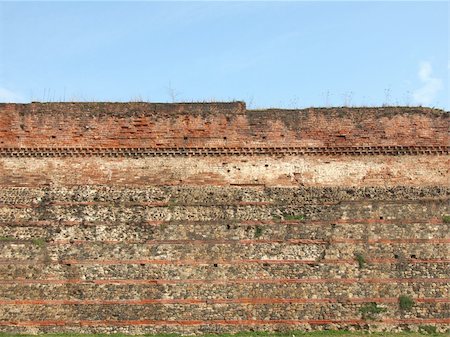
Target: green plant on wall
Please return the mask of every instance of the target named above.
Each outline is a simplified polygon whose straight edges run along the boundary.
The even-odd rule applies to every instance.
[[[14,239],[16,238],[10,237],[6,237],[0,236],[0,242],[8,242],[16,240]]]
[[[411,310],[414,305],[414,302],[412,298],[406,295],[401,295],[398,300],[399,300],[399,306],[402,311],[407,311]]]
[[[363,319],[366,320],[375,320],[379,314],[380,314],[387,311],[387,309],[386,308],[380,307],[375,302],[371,302],[362,306],[359,310]]]
[[[45,245],[46,241],[42,238],[35,238],[31,240],[31,242],[32,244],[37,246],[39,247],[43,247]]]
[[[39,238],[34,238],[36,239],[31,239],[29,242],[33,245],[40,247],[43,247],[45,244],[45,239]],[[0,236],[0,242],[8,242],[17,241],[18,239],[8,236]],[[23,240],[18,240],[21,241]]]
[[[166,206],[168,210],[172,211],[174,210],[177,203],[176,204],[176,199],[172,198],[170,198],[167,203],[167,206]]]
[[[427,325],[419,325],[419,332],[427,334],[436,334],[437,332],[437,328],[435,326]]]
[[[283,214],[283,218],[286,220],[305,220],[305,219],[304,215],[295,215],[287,214]]]
[[[450,223],[450,215],[443,215],[442,220],[444,223]]]
[[[276,221],[277,222],[283,219],[282,218],[280,215],[272,213],[271,216],[272,216],[272,220]]]
[[[259,238],[263,233],[263,228],[259,226],[256,226],[255,228],[255,232],[254,234],[255,238]]]
[[[358,263],[358,265],[360,269],[364,268],[364,267],[367,262],[363,254],[358,252],[354,254],[355,258],[355,259]]]

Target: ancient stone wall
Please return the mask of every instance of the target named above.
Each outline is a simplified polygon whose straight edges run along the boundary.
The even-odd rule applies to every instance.
[[[350,108],[247,111],[243,102],[196,104],[94,103],[0,104],[0,331],[21,332],[179,332],[184,333],[303,329],[418,329],[431,325],[444,332],[450,328],[450,254],[449,120],[447,112],[425,108]]]

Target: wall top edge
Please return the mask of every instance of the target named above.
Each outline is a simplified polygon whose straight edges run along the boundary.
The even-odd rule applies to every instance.
[[[270,109],[247,109],[245,102],[239,101],[232,102],[191,102],[169,103],[133,102],[43,102],[21,103],[0,103],[0,111],[12,111],[21,114],[47,114],[51,115],[56,114],[60,115],[73,114],[77,115],[81,113],[91,115],[114,115],[118,116],[141,115],[159,115],[164,116],[190,114],[210,115],[231,114],[270,115],[285,114],[294,114],[303,115],[314,113],[336,115],[359,115],[365,113],[375,113],[381,115],[414,114],[424,115],[422,114],[446,117],[450,115],[448,111],[431,107],[391,106],[369,107],[314,107],[298,109],[268,108]]]

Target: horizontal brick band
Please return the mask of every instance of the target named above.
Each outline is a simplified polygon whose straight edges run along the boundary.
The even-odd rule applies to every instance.
[[[348,324],[355,325],[368,323],[364,320],[360,319],[326,319],[316,320],[285,320],[280,319],[276,320],[188,320],[109,320],[105,321],[95,320],[70,321],[58,320],[34,321],[0,321],[0,326],[87,326],[134,326],[139,325],[143,326],[166,325],[177,325],[186,326],[191,325],[195,326],[204,325],[270,325],[276,324],[293,325],[309,324],[314,325],[339,324]],[[450,318],[409,318],[405,319],[384,319],[380,321],[381,323],[392,324],[446,324],[450,323]]]
[[[418,219],[360,219],[344,219],[322,220],[312,220],[308,219],[302,220],[281,220],[277,221],[271,220],[219,220],[223,223],[229,223],[255,226],[256,225],[311,225],[351,224],[434,224],[444,224],[442,218]],[[77,220],[63,220],[59,221],[49,220],[36,220],[30,221],[24,220],[16,221],[0,222],[0,226],[34,227],[57,226],[77,226],[81,225],[86,226],[95,226],[99,224],[104,224],[104,222],[93,222]],[[153,226],[157,226],[174,223],[193,224],[201,224],[210,225],[216,222],[212,220],[203,221],[189,220],[163,221],[165,220],[148,220],[143,223]]]
[[[6,285],[23,284],[21,285],[40,284],[114,284],[118,285],[123,284],[137,285],[142,284],[211,284],[219,285],[232,284],[315,284],[330,283],[353,284],[374,284],[397,283],[450,283],[450,278],[302,278],[298,279],[228,279],[224,280],[186,279],[174,279],[170,280],[158,279],[99,279],[93,280],[71,279],[65,279],[61,280],[55,279],[44,280],[26,279],[0,280],[0,284]]]
[[[350,155],[354,156],[363,155],[444,155],[450,153],[450,147],[445,146],[356,146],[354,147],[233,147],[190,147],[130,148],[95,148],[81,147],[29,148],[0,148],[0,157],[77,157],[89,156],[112,157],[142,157],[175,156],[220,156],[261,155],[269,156],[290,155]]]
[[[245,259],[237,260],[154,260],[147,259],[131,260],[56,260],[28,260],[6,259],[0,259],[0,265],[7,265],[11,264],[18,265],[55,264],[91,265],[117,265],[140,264],[171,265],[200,265],[223,264],[229,265],[250,264],[310,264],[314,265],[323,264],[359,264],[355,259],[332,259],[316,261],[318,260],[294,260],[290,259],[278,260]],[[412,264],[423,263],[450,263],[450,259],[403,259],[402,261]],[[378,264],[394,264],[399,262],[399,259],[389,258],[371,259],[366,259],[367,263]]]
[[[214,204],[204,203],[177,203],[161,201],[159,202],[131,202],[123,201],[119,202],[115,201],[52,201],[44,204],[38,203],[12,203],[0,202],[0,208],[15,208],[22,209],[46,207],[55,207],[98,206],[113,206],[134,207],[177,207],[193,206],[200,207],[223,206],[260,206],[285,205],[285,203],[279,202],[278,203],[265,201],[251,201],[229,202],[219,202],[215,201]],[[382,201],[386,204],[401,204],[423,202],[444,202],[450,199],[445,197],[443,198],[423,198],[416,200],[396,200]],[[361,202],[361,200],[325,202],[302,202],[302,206],[330,206],[344,203],[347,204],[357,204]],[[344,219],[341,221],[349,221]]]
[[[241,245],[266,244],[310,244],[317,245],[343,243],[354,244],[404,244],[408,243],[413,244],[445,244],[450,243],[450,239],[446,238],[436,238],[430,239],[410,238],[388,239],[381,238],[379,239],[366,239],[335,238],[331,239],[250,239],[231,240],[219,239],[192,240],[188,239],[184,240],[149,240],[145,241],[135,240],[98,240],[94,241],[90,240],[56,240],[48,242],[48,244],[53,245],[75,244],[80,245],[92,243],[115,244],[123,243],[132,244],[161,245],[199,245],[206,244]],[[12,240],[9,242],[28,242],[25,240]]]
[[[211,205],[199,204],[175,204],[168,202],[99,202],[84,201],[80,202],[72,201],[70,202],[53,202],[45,203],[45,207],[58,206],[72,207],[77,206],[115,206],[119,205],[125,207],[162,207],[185,206],[190,206],[207,207],[220,205],[221,206],[264,206],[273,205],[273,202],[235,202],[223,204],[224,203]],[[42,207],[42,204],[36,203],[22,204],[24,203],[0,203],[0,207],[11,208],[37,208]],[[320,203],[320,205],[333,205],[339,202],[330,203]],[[432,199],[438,201],[443,199]]]
[[[34,300],[0,300],[0,305],[138,305],[161,304],[249,304],[260,305],[287,303],[307,304],[340,303],[368,303],[372,302],[389,304],[398,303],[398,298],[349,298],[341,300],[334,298],[239,298],[237,299],[134,299],[112,300],[95,299],[93,300],[47,300],[40,299]],[[420,303],[450,303],[450,299],[442,298],[415,298],[413,302]]]

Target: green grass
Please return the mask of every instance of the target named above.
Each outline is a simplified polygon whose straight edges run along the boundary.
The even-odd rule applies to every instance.
[[[420,325],[419,328],[419,332],[427,334],[434,334],[438,333],[435,331],[437,330],[435,326],[425,325]]]
[[[444,223],[450,223],[450,215],[443,215],[442,219]]]
[[[423,326],[419,327],[419,332],[374,332],[370,333],[361,331],[353,332],[338,330],[317,331],[311,332],[296,331],[278,332],[273,333],[267,332],[242,332],[235,334],[229,334],[225,333],[219,334],[209,334],[195,335],[198,337],[298,337],[302,336],[307,337],[324,337],[328,336],[349,337],[365,336],[378,337],[423,337],[424,335],[439,336],[443,336],[446,334],[441,334],[434,332],[437,330],[432,326]],[[61,333],[59,334],[40,334],[49,337],[125,337],[138,336],[161,337],[179,337],[184,336],[179,334],[154,334],[134,335],[120,334],[122,333],[112,334],[83,334]],[[28,336],[32,336],[34,335],[0,333],[0,337]]]
[[[31,242],[32,244],[37,246],[39,247],[43,247],[45,245],[46,241],[44,239],[40,238],[34,238],[36,239],[32,239]]]
[[[11,242],[15,241],[20,242],[29,242],[32,244],[37,246],[42,247],[44,246],[46,242],[45,239],[41,238],[35,238],[28,241],[29,240],[22,240],[12,237],[2,237],[4,236],[0,237],[0,242]]]
[[[10,242],[16,240],[16,239],[12,237],[8,237],[2,236],[0,238],[0,242]]]

